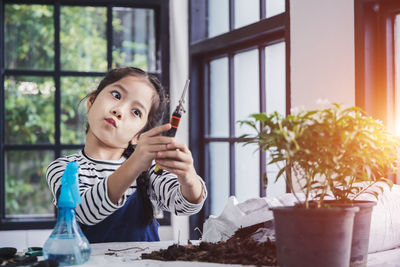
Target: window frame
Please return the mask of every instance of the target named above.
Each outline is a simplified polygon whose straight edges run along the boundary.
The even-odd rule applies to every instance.
[[[60,128],[61,104],[61,91],[60,89],[61,77],[103,77],[106,72],[61,71],[60,56],[60,10],[61,6],[82,6],[105,7],[107,11],[106,33],[107,43],[107,66],[109,70],[112,65],[112,7],[146,8],[153,9],[155,13],[155,25],[156,61],[160,61],[160,72],[154,73],[159,76],[163,85],[168,93],[170,79],[169,74],[169,60],[170,56],[169,31],[169,0],[3,0],[0,6],[0,50],[0,117],[2,121],[0,135],[0,171],[0,214],[0,230],[41,229],[49,229],[54,227],[56,221],[56,217],[36,217],[32,216],[21,218],[6,218],[5,201],[5,153],[10,150],[46,150],[53,151],[55,155],[55,159],[61,156],[61,151],[68,149],[78,149],[83,147],[83,145],[61,144]],[[48,76],[54,79],[56,91],[54,96],[55,118],[55,144],[33,144],[15,145],[5,144],[5,101],[4,82],[5,76],[11,75],[21,76],[19,75]],[[53,14],[54,22],[54,70],[18,70],[5,68],[5,33],[4,29],[5,25],[5,4],[50,5],[54,6]],[[170,213],[165,212],[163,218],[159,220],[160,225],[171,225]],[[168,120],[168,115],[167,113],[164,120]]]
[[[374,0],[360,0],[354,2],[355,22],[355,73],[356,105],[362,108],[370,115],[381,120],[390,130],[394,129],[395,108],[394,49],[394,23],[395,15],[400,13],[400,3],[395,0],[388,0],[384,1]]]
[[[229,137],[225,138],[207,136],[207,126],[208,110],[204,109],[207,104],[209,83],[209,61],[224,56],[228,56],[229,94],[229,120],[233,121],[234,112],[233,79],[233,56],[239,52],[253,48],[257,48],[259,53],[260,108],[264,113],[266,109],[265,52],[265,46],[285,41],[286,67],[286,114],[290,112],[290,15],[290,0],[285,0],[285,12],[266,19],[266,8],[264,0],[260,0],[260,21],[234,30],[234,0],[229,0],[229,31],[207,39],[207,0],[200,1],[196,0],[191,0],[189,8],[190,20],[189,63],[190,68],[191,88],[189,99],[190,112],[189,117],[189,143],[193,156],[196,170],[198,170],[200,176],[204,177],[208,191],[210,192],[210,181],[208,176],[209,168],[207,161],[206,145],[213,141],[229,142],[230,180],[230,195],[235,193],[235,156],[234,147],[239,138],[232,136],[235,125],[230,122]],[[210,193],[202,210],[196,215],[190,216],[190,239],[196,239],[200,237],[199,233],[192,230],[198,228],[202,230],[203,221],[210,215],[211,199]],[[266,172],[266,162],[265,153],[260,151],[260,175]],[[265,196],[264,183],[260,178],[260,196]]]

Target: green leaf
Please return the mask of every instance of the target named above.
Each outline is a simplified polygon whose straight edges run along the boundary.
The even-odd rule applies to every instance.
[[[285,173],[286,169],[287,168],[282,168],[282,170],[281,168],[276,176],[275,181],[276,183],[278,180],[281,176],[281,175]]]

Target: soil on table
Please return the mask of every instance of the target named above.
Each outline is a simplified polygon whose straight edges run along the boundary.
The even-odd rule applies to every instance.
[[[255,265],[260,266],[277,266],[276,251],[275,243],[269,239],[265,242],[258,242],[253,239],[252,236],[259,228],[263,227],[263,224],[259,224],[248,227],[238,229],[231,238],[224,242],[221,241],[217,243],[202,242],[198,245],[194,245],[189,242],[188,245],[179,245],[175,244],[170,246],[166,249],[162,249],[151,253],[144,253],[141,255],[142,259],[149,259],[165,261],[188,261],[209,262],[229,264]]]

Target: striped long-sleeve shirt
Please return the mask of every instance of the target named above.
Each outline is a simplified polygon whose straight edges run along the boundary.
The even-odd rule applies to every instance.
[[[57,198],[57,193],[61,185],[61,178],[66,166],[69,162],[76,161],[80,167],[78,171],[79,183],[79,187],[82,203],[76,207],[76,215],[79,222],[88,225],[93,225],[98,223],[110,215],[119,208],[123,206],[129,196],[135,192],[136,188],[136,181],[127,189],[117,204],[112,203],[108,197],[107,178],[116,170],[117,170],[126,159],[122,157],[119,161],[106,160],[97,160],[90,158],[82,151],[75,154],[57,159],[50,164],[47,170],[46,175],[47,181],[54,198],[54,204],[56,204]],[[198,204],[191,203],[184,198],[181,191],[179,183],[175,174],[164,171],[160,176],[154,173],[155,164],[149,170],[150,178],[149,194],[154,208],[169,211],[179,215],[189,215],[197,213],[202,207],[207,194],[206,188],[201,178],[203,188],[203,201]]]

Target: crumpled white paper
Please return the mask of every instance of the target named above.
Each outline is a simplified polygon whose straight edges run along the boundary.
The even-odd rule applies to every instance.
[[[231,237],[237,229],[272,220],[273,218],[272,212],[269,209],[269,207],[279,206],[283,204],[276,198],[253,198],[239,204],[235,196],[230,196],[222,213],[218,216],[209,215],[211,216],[204,222],[202,240],[208,242],[212,242],[225,241]]]
[[[218,216],[211,215],[206,221],[203,226],[203,232],[202,241],[211,242],[225,241],[231,237],[238,228],[250,226],[267,221],[273,220],[273,212],[268,208],[279,206],[293,206],[297,201],[293,194],[287,193],[277,197],[261,198],[253,198],[239,204],[237,200],[234,196],[230,196],[222,213]],[[387,186],[383,185],[384,193],[380,196],[376,206],[375,205],[372,212],[369,247],[369,253],[387,250],[400,246],[400,185],[395,184],[391,191]],[[356,199],[361,200],[366,200],[377,201],[372,195],[365,194]],[[305,196],[297,195],[303,200]],[[267,234],[272,235],[269,231]]]

